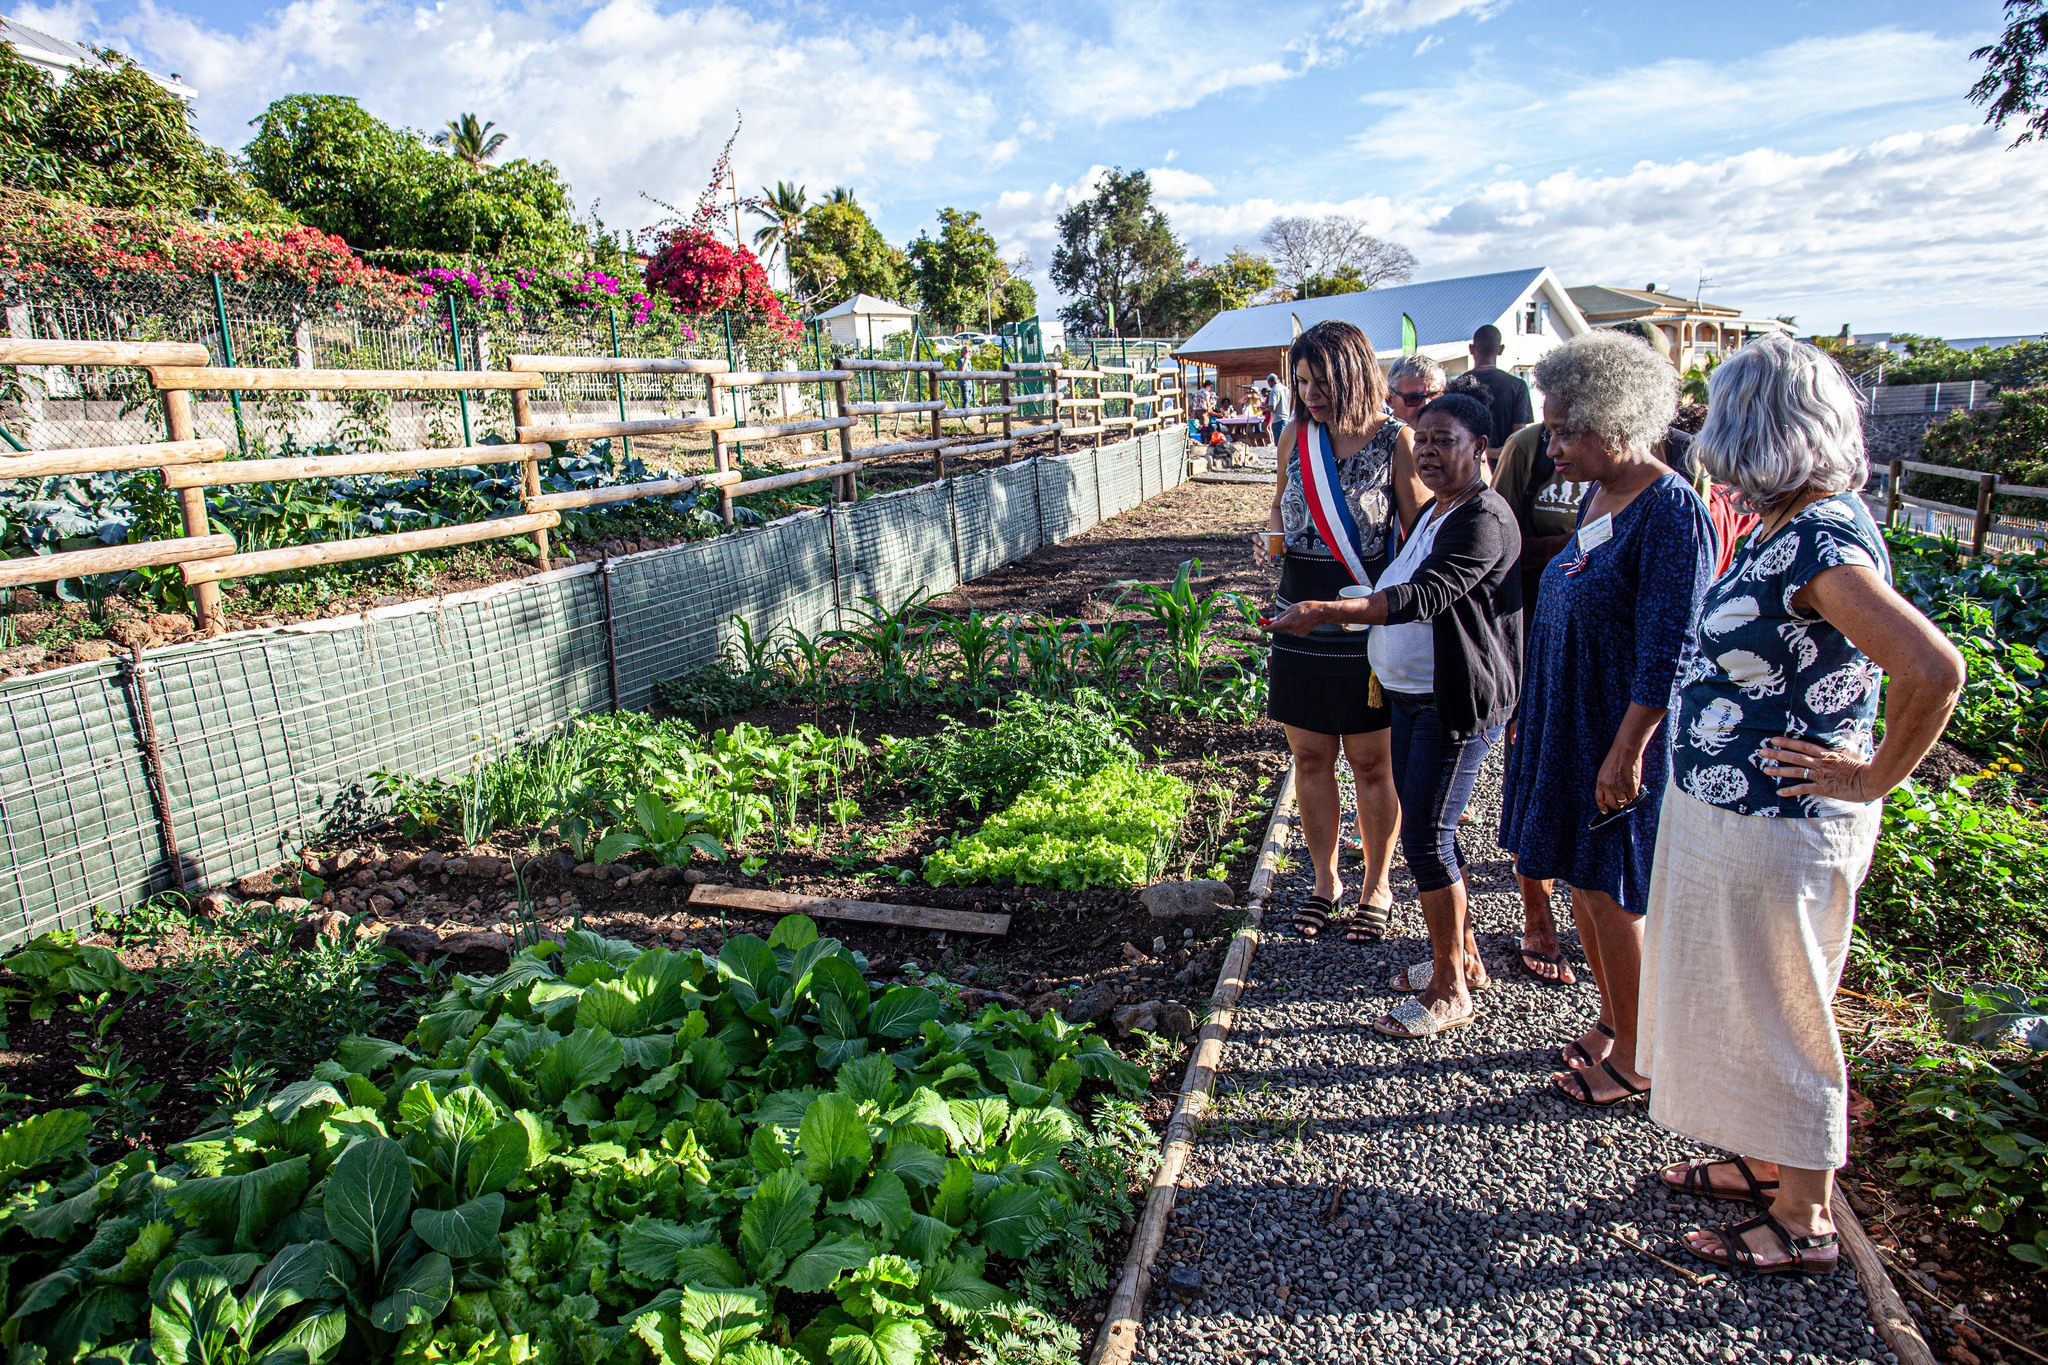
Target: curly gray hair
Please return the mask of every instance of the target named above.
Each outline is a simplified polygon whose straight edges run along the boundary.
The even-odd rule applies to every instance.
[[[1635,337],[1609,330],[1595,330],[1574,338],[1546,354],[1534,368],[1534,380],[1548,401],[1561,407],[1566,428],[1601,436],[1614,445],[1644,452],[1665,433],[1676,412],[1679,386],[1674,368]]]
[[[1391,369],[1388,376],[1390,388],[1406,375],[1422,380],[1426,388],[1434,392],[1441,392],[1445,385],[1445,375],[1442,367],[1435,359],[1423,354],[1415,353],[1401,356]]]
[[[1809,487],[1830,494],[1862,486],[1868,475],[1858,398],[1838,363],[1817,346],[1773,333],[1741,347],[1717,368],[1709,383],[1708,414],[1693,446],[1694,456],[1711,477],[1738,490],[1740,501],[1753,511],[1767,512]]]

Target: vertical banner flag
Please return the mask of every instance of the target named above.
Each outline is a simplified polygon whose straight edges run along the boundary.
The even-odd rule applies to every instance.
[[[1401,317],[1401,354],[1412,355],[1417,351],[1417,335],[1415,323],[1411,316],[1404,312]]]
[[[1339,481],[1333,444],[1325,426],[1310,420],[1297,421],[1297,461],[1307,508],[1322,540],[1339,563],[1343,565],[1357,584],[1369,586],[1371,580],[1364,565],[1358,527]]]

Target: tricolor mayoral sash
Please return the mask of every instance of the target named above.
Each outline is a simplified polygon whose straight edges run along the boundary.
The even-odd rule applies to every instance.
[[[1357,520],[1340,484],[1333,443],[1325,426],[1305,419],[1297,421],[1297,459],[1306,506],[1324,544],[1357,584],[1370,586],[1371,580],[1364,562]]]

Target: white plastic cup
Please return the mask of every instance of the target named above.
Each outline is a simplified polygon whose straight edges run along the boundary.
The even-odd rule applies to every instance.
[[[1340,588],[1339,597],[1345,599],[1360,599],[1370,597],[1374,590],[1368,586],[1355,584]],[[1343,629],[1356,632],[1368,629],[1367,624],[1348,622],[1343,622]]]

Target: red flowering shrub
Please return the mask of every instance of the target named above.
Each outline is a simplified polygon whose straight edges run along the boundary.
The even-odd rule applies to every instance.
[[[408,277],[365,264],[342,238],[307,226],[213,228],[184,219],[96,208],[14,192],[0,199],[0,273],[25,283],[60,271],[112,280],[123,276],[192,279],[218,274],[227,279],[300,289],[311,295],[345,291],[407,312],[422,305],[430,293]]]
[[[801,332],[799,325],[787,315],[772,289],[760,261],[746,248],[727,245],[706,228],[690,225],[669,232],[644,272],[649,286],[666,294],[681,313],[700,314],[728,311],[755,315],[769,327],[792,338]]]

